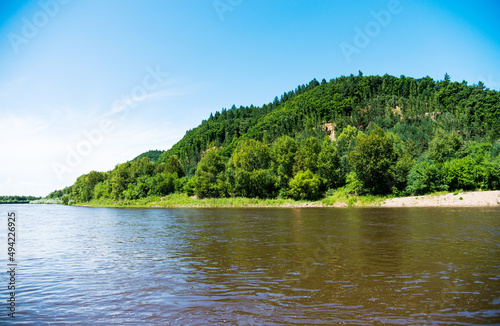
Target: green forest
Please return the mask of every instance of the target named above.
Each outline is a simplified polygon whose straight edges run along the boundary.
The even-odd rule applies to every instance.
[[[500,93],[486,88],[482,82],[471,86],[465,81],[453,83],[447,73],[440,82],[427,77],[417,79],[403,76],[364,76],[360,73],[319,82],[315,79],[259,107],[254,106],[224,109],[211,115],[197,127],[186,132],[185,136],[169,150],[147,152],[106,172],[93,171],[79,177],[72,186],[52,192],[47,198],[61,198],[64,204],[76,204],[99,200],[127,201],[145,198],[155,199],[174,193],[182,193],[200,198],[237,197],[262,198],[290,198],[298,200],[315,200],[326,197],[339,189],[354,196],[369,195],[385,195],[394,196],[421,195],[440,191],[500,189]]]

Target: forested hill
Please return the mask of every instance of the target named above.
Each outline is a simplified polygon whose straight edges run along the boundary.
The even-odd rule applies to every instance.
[[[235,107],[217,112],[195,129],[189,130],[183,138],[160,157],[160,161],[166,161],[171,155],[177,155],[192,171],[201,155],[206,149],[214,147],[223,147],[223,155],[230,156],[237,142],[248,138],[260,140],[270,144],[281,135],[303,138],[312,135],[318,136],[321,126],[327,123],[333,123],[335,136],[339,136],[346,126],[353,126],[362,131],[369,130],[372,125],[376,124],[385,130],[390,130],[405,140],[410,139],[414,140],[418,148],[424,151],[433,135],[434,129],[438,127],[448,131],[455,130],[467,140],[496,140],[500,132],[500,96],[498,92],[486,89],[482,83],[472,86],[467,86],[467,82],[450,82],[449,77],[437,82],[429,77],[417,79],[403,76],[399,78],[387,75],[381,76],[359,76],[342,77],[319,83],[315,80],[292,91],[275,98],[274,101],[261,107]]]
[[[79,202],[102,198],[119,199],[131,199],[149,196],[163,196],[171,192],[185,192],[203,197],[238,196],[317,198],[340,186],[353,193],[396,194],[418,194],[440,190],[463,189],[498,189],[500,182],[500,145],[498,141],[500,133],[500,93],[486,88],[481,82],[470,86],[465,82],[451,82],[447,73],[443,80],[436,81],[429,77],[420,78],[385,76],[362,76],[361,72],[356,76],[341,77],[320,83],[314,80],[276,98],[271,103],[258,107],[253,106],[225,109],[212,115],[197,127],[191,130],[173,147],[160,155],[156,163],[149,160],[151,153],[146,153],[134,161],[125,163],[108,172],[92,172],[79,178],[73,186],[63,191],[67,199]]]

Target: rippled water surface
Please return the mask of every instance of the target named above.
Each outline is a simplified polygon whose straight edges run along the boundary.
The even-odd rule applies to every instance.
[[[7,273],[0,274],[0,325],[205,325],[218,324],[241,325],[389,324],[402,325],[459,325],[500,323],[500,209],[414,208],[410,209],[356,208],[336,209],[118,209],[33,205],[1,205],[2,223],[6,223],[8,210],[15,210],[18,214],[16,314],[15,324],[7,316]],[[6,231],[2,224],[0,238],[0,270],[7,270]]]

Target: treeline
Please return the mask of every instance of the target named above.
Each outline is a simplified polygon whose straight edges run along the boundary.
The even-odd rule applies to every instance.
[[[40,199],[42,197],[26,196],[0,196],[0,204],[9,204],[24,203],[28,203],[31,201]]]
[[[340,187],[351,193],[360,194],[393,194],[398,195],[421,194],[444,190],[499,189],[500,181],[500,93],[485,88],[483,84],[468,86],[466,82],[451,82],[448,75],[440,82],[428,77],[418,79],[385,75],[364,77],[360,72],[358,76],[340,77],[329,82],[313,80],[261,107],[241,107],[217,112],[198,127],[187,132],[184,138],[153,162],[147,156],[119,165],[109,172],[91,172],[78,178],[74,185],[49,195],[50,198],[62,198],[65,203],[84,202],[94,199],[130,200],[152,196],[164,196],[173,192],[182,192],[200,197],[216,197],[237,196],[266,198],[287,197],[298,199],[316,199]]]

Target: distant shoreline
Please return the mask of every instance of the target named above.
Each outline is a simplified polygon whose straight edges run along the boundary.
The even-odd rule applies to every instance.
[[[500,191],[486,191],[443,193],[439,193],[421,196],[415,196],[394,198],[378,197],[352,196],[348,198],[337,198],[329,197],[316,201],[295,201],[291,199],[268,199],[246,198],[213,198],[201,199],[195,198],[182,194],[176,194],[160,198],[144,198],[139,200],[129,201],[115,201],[107,200],[93,201],[76,205],[76,206],[89,207],[130,208],[298,208],[321,207],[329,208],[336,207],[500,207]]]

